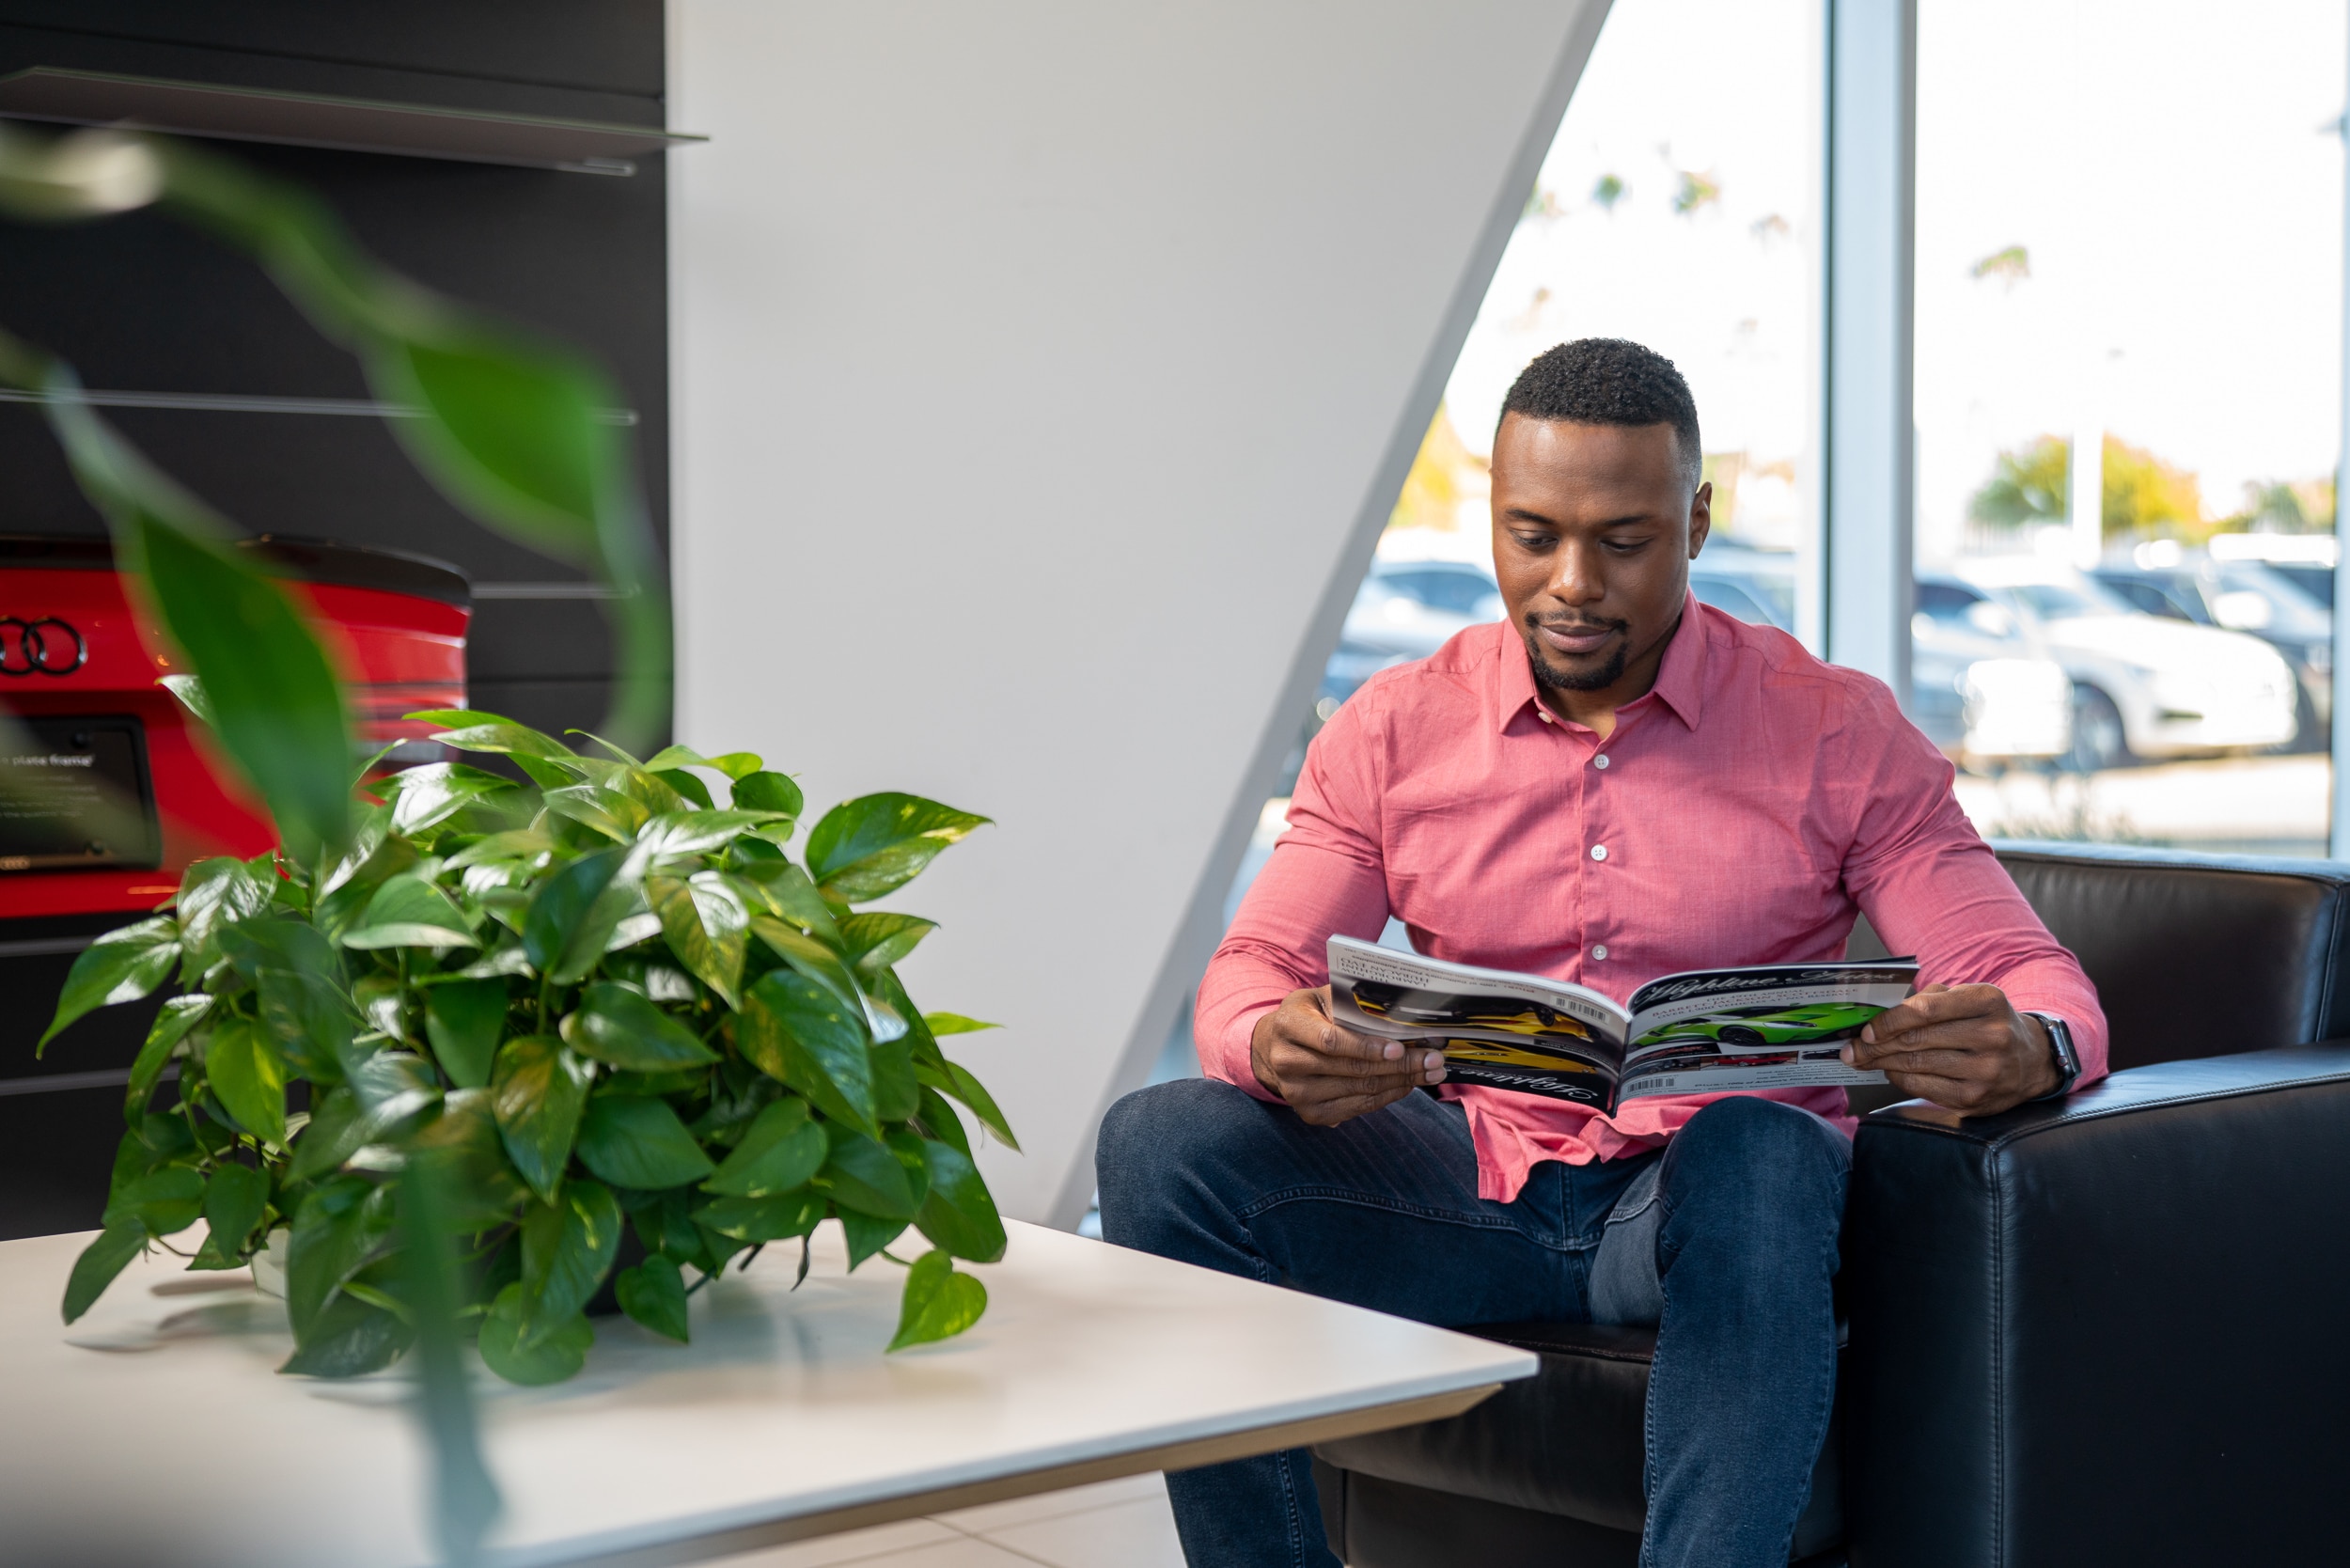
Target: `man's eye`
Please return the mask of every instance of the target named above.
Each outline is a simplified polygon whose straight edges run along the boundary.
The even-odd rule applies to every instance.
[[[1645,548],[1650,541],[1645,539],[1611,539],[1605,541],[1605,548],[1613,553],[1621,556],[1634,554]]]
[[[1551,536],[1519,533],[1512,536],[1519,546],[1530,552],[1539,552],[1548,550],[1556,541]]]

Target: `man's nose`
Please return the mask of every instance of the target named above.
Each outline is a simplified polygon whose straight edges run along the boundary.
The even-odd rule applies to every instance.
[[[1606,586],[1596,550],[1587,544],[1562,540],[1555,560],[1555,568],[1547,588],[1552,596],[1568,604],[1590,604],[1605,597]]]

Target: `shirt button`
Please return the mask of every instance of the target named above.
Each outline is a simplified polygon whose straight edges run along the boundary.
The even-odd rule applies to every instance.
[[[1605,861],[1607,857],[1607,850],[1605,844],[1591,846],[1590,856],[1594,861]]]
[[[1538,710],[1538,717],[1546,724],[1554,722],[1552,713],[1545,709]]]
[[[1594,759],[1593,766],[1604,771],[1610,765],[1610,759],[1605,754],[1599,754]]]
[[[1605,961],[1607,956],[1607,948],[1604,945],[1595,945],[1591,950],[1591,957],[1598,961]]]

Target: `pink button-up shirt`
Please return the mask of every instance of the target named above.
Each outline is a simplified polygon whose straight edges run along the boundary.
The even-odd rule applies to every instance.
[[[1464,631],[1430,659],[1378,673],[1341,708],[1310,746],[1281,836],[1210,965],[1197,1001],[1196,1044],[1205,1072],[1266,1099],[1248,1064],[1253,1026],[1290,991],[1326,983],[1325,939],[1334,933],[1372,939],[1392,913],[1424,955],[1572,980],[1621,1000],[1658,975],[1697,968],[1837,959],[1859,912],[1894,952],[1919,956],[1921,982],[1998,984],[2015,1006],[2065,1019],[2089,1079],[2105,1072],[2107,1028],[2092,985],[2040,921],[1954,801],[1951,766],[1904,717],[1881,682],[1817,660],[1784,633],[1742,622],[1690,597],[1651,693],[1622,708],[1607,739],[1543,707],[1520,635],[1506,622]],[[1640,1098],[1613,1114],[1517,1091],[1446,1084],[1442,1093],[1464,1104],[1479,1153],[1480,1196],[1508,1202],[1541,1160],[1579,1164],[1658,1146],[1716,1094]],[[1841,1089],[1760,1090],[1852,1129]]]

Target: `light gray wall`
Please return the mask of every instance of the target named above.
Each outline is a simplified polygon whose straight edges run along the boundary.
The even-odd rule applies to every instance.
[[[1606,8],[1606,0],[1160,0],[1156,3],[671,0],[671,124],[714,139],[671,158],[676,576],[680,634],[679,737],[708,749],[751,747],[801,776],[815,807],[873,790],[908,789],[997,819],[893,902],[943,922],[903,971],[918,1003],[1003,1021],[1006,1030],[950,1043],[1002,1100],[1027,1152],[982,1161],[1007,1213],[1068,1225],[1084,1207],[1100,1112],[1139,1081],[1216,934],[1220,902],[1261,800]]]

